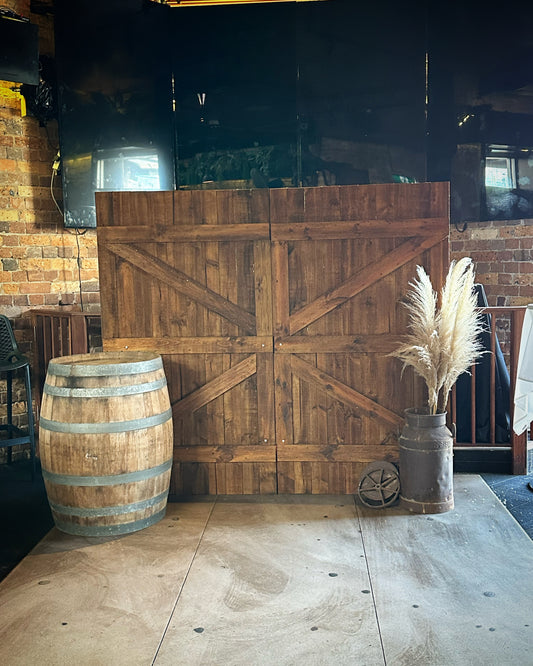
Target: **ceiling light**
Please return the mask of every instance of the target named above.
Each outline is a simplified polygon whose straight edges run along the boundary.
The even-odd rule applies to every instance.
[[[249,4],[267,4],[275,2],[299,2],[320,1],[324,0],[164,0],[164,4],[174,8],[182,7],[201,6],[226,5]]]

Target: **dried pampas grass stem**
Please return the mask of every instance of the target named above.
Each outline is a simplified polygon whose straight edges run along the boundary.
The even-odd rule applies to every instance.
[[[403,361],[402,373],[407,366],[412,366],[415,372],[423,378],[427,386],[429,413],[433,414],[445,410],[450,390],[459,376],[469,368],[483,352],[479,336],[483,329],[474,288],[474,273],[472,260],[467,257],[451,263],[445,283],[440,294],[440,311],[438,307],[438,300],[430,279],[423,267],[417,265],[417,278],[409,284],[413,289],[407,294],[406,305],[409,315],[409,333],[404,342],[392,355]]]

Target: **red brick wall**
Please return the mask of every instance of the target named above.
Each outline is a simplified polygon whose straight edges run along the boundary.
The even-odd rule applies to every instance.
[[[476,274],[476,281],[484,286],[489,306],[523,306],[533,302],[533,220],[515,220],[472,223],[463,232],[460,228],[451,227],[451,259],[458,259],[467,255],[474,260]],[[495,321],[496,334],[508,366],[509,362],[511,320],[509,315],[499,315]]]
[[[64,228],[62,218],[51,196],[52,165],[58,149],[58,130],[56,121],[47,122],[43,127],[35,117],[21,114],[21,99],[17,82],[0,81],[0,312],[8,316],[13,323],[17,340],[22,350],[31,357],[33,337],[29,317],[25,316],[31,308],[64,304],[79,304],[81,290],[86,308],[96,308],[99,300],[96,234],[92,229],[82,236]],[[39,26],[39,50],[41,55],[53,56],[53,14],[49,13],[30,14],[30,0],[11,0],[3,4]],[[23,385],[20,380],[14,385],[14,421],[22,426],[26,420]],[[6,422],[6,403],[5,380],[2,376],[0,380],[0,422]],[[54,179],[55,198],[61,203],[60,177]],[[0,461],[5,457],[6,449],[0,449]]]
[[[2,312],[14,320],[17,327],[24,329],[24,323],[16,320],[25,312],[33,307],[80,303],[80,280],[84,304],[93,305],[99,302],[96,232],[92,230],[81,236],[63,227],[63,219],[51,195],[52,165],[59,146],[57,120],[47,122],[44,127],[35,117],[21,115],[21,97],[17,91],[17,83],[0,81],[0,307]],[[53,56],[53,14],[29,15],[29,1],[9,2],[12,9],[39,25],[40,54]],[[54,178],[54,191],[56,199],[61,202],[60,176]]]
[[[533,220],[516,220],[470,223],[464,232],[451,226],[451,255],[453,260],[465,256],[470,256],[475,263],[476,281],[484,285],[489,306],[509,306],[526,305],[533,302]]]

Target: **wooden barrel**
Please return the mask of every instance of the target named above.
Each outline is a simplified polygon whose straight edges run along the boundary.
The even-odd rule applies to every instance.
[[[43,394],[39,425],[39,448],[45,487],[55,523],[59,529],[70,534],[93,536],[119,535],[137,531],[157,522],[165,515],[171,474],[173,441],[172,419],[167,384],[161,357],[154,353],[133,351],[85,354],[54,358],[49,362]]]

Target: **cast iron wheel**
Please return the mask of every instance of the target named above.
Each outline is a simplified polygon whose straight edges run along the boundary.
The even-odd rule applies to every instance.
[[[371,508],[384,508],[391,505],[397,500],[400,490],[400,481],[397,467],[393,464],[386,461],[376,461],[368,465],[363,471],[358,488],[358,494],[359,498],[364,505]]]

